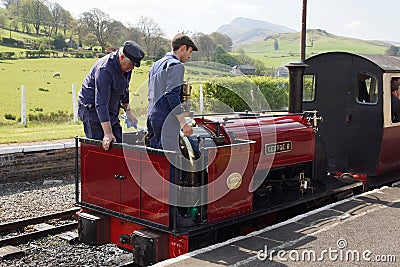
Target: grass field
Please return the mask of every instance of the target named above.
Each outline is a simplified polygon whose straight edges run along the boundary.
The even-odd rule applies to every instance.
[[[72,138],[76,136],[84,136],[83,127],[81,123],[75,123],[71,122],[69,123],[49,123],[29,124],[28,127],[23,127],[22,125],[18,124],[4,126],[0,126],[0,138],[1,144],[10,144],[24,142],[33,142],[37,141],[50,140],[65,139]]]
[[[5,122],[4,114],[11,114],[16,116],[20,116],[20,108],[21,86],[25,85],[27,104],[27,113],[39,110],[45,113],[49,112],[64,111],[72,113],[72,84],[74,84],[78,92],[82,82],[88,72],[96,59],[55,58],[45,58],[43,59],[27,59],[0,61],[0,68],[1,90],[2,95],[0,109],[0,122]],[[133,92],[147,79],[147,75],[148,67],[144,66],[142,68],[134,70],[133,78],[130,85]],[[61,72],[61,78],[52,78],[53,72]]]
[[[20,118],[21,102],[21,86],[24,85],[26,92],[26,102],[27,114],[47,113],[60,111],[72,114],[73,110],[72,101],[72,84],[74,84],[77,92],[80,90],[80,85],[96,59],[56,58],[43,58],[41,59],[30,59],[8,60],[0,61],[0,76],[1,84],[0,91],[2,96],[0,102],[0,143],[7,143],[22,142],[38,140],[47,140],[63,138],[71,138],[77,135],[82,135],[82,125],[77,125],[71,122],[58,124],[50,123],[37,124],[28,122],[27,127],[23,127],[16,121]],[[140,68],[134,70],[133,79],[132,77],[130,86],[132,95],[144,83],[146,83],[148,70],[151,63],[144,62]],[[61,78],[52,78],[53,72],[61,72]],[[6,114],[12,115],[17,120],[8,120],[5,118]]]

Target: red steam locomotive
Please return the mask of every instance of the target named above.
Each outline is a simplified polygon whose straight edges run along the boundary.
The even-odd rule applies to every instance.
[[[145,145],[144,132],[124,134],[124,143],[113,145],[109,151],[104,151],[100,141],[76,138],[77,154],[76,160],[77,170],[76,191],[77,205],[83,208],[79,215],[79,239],[85,243],[96,245],[111,242],[132,251],[136,263],[145,266],[212,244],[274,222],[274,214],[283,209],[335,194],[358,192],[362,189],[362,183],[353,178],[378,176],[397,169],[394,163],[382,160],[387,152],[386,138],[392,139],[392,130],[398,125],[390,122],[383,116],[390,102],[385,97],[386,83],[396,74],[390,74],[366,57],[345,53],[327,53],[306,60],[306,64],[292,64],[288,66],[290,73],[290,96],[288,112],[246,112],[195,116],[195,132],[201,156],[196,156],[191,143],[181,137],[181,152],[153,149]],[[357,92],[357,73],[361,71],[374,78],[369,84],[370,103],[359,101],[355,93],[354,100],[361,110],[350,109],[353,113],[339,112],[341,105],[325,104],[329,101],[339,101],[350,90]],[[353,131],[360,131],[366,141],[336,142],[335,135],[352,140]],[[368,126],[356,127],[365,122],[356,115],[363,109],[375,120]],[[370,144],[357,152],[361,160],[366,161],[359,165],[352,156],[359,147],[357,142]],[[335,129],[337,121],[344,129],[350,122],[350,136],[339,133]],[[303,91],[303,78],[312,79],[313,88]],[[355,85],[352,89],[343,81],[345,69],[349,72],[347,82]],[[178,221],[190,219],[194,224],[181,225]],[[366,131],[367,127],[379,132],[369,135]],[[327,173],[346,173],[341,178]],[[303,111],[303,104],[307,109],[316,111]],[[378,149],[379,140],[384,148]],[[337,94],[337,90],[343,90],[344,94]],[[321,115],[325,120],[318,124]],[[338,114],[344,117],[341,123]],[[328,99],[336,94],[335,100]],[[351,67],[343,68],[352,62]],[[396,69],[400,70],[400,63]]]

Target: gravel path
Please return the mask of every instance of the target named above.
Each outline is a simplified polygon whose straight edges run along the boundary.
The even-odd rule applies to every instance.
[[[64,240],[56,236],[51,236],[29,242],[18,246],[26,255],[11,259],[0,259],[0,267],[17,266],[83,266],[87,267],[92,266],[117,266],[122,263],[132,260],[132,254],[117,247],[111,244],[96,247],[86,245],[79,242],[71,244]],[[70,177],[60,177],[53,180],[41,180],[29,182],[8,184],[0,184],[0,223],[61,211],[75,206],[75,187],[74,180]]]

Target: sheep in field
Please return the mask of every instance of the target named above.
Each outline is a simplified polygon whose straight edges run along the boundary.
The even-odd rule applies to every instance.
[[[61,77],[61,73],[60,72],[56,72],[54,73],[53,73],[52,77],[55,78],[56,77],[60,78]]]

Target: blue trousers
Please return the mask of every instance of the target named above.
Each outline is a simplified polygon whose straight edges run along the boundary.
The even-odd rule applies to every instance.
[[[104,134],[103,129],[99,120],[97,113],[95,109],[89,109],[84,106],[80,105],[78,111],[79,116],[82,122],[84,127],[84,131],[87,138],[98,140],[103,140]],[[118,144],[122,142],[122,129],[118,120],[112,124],[112,130]]]

